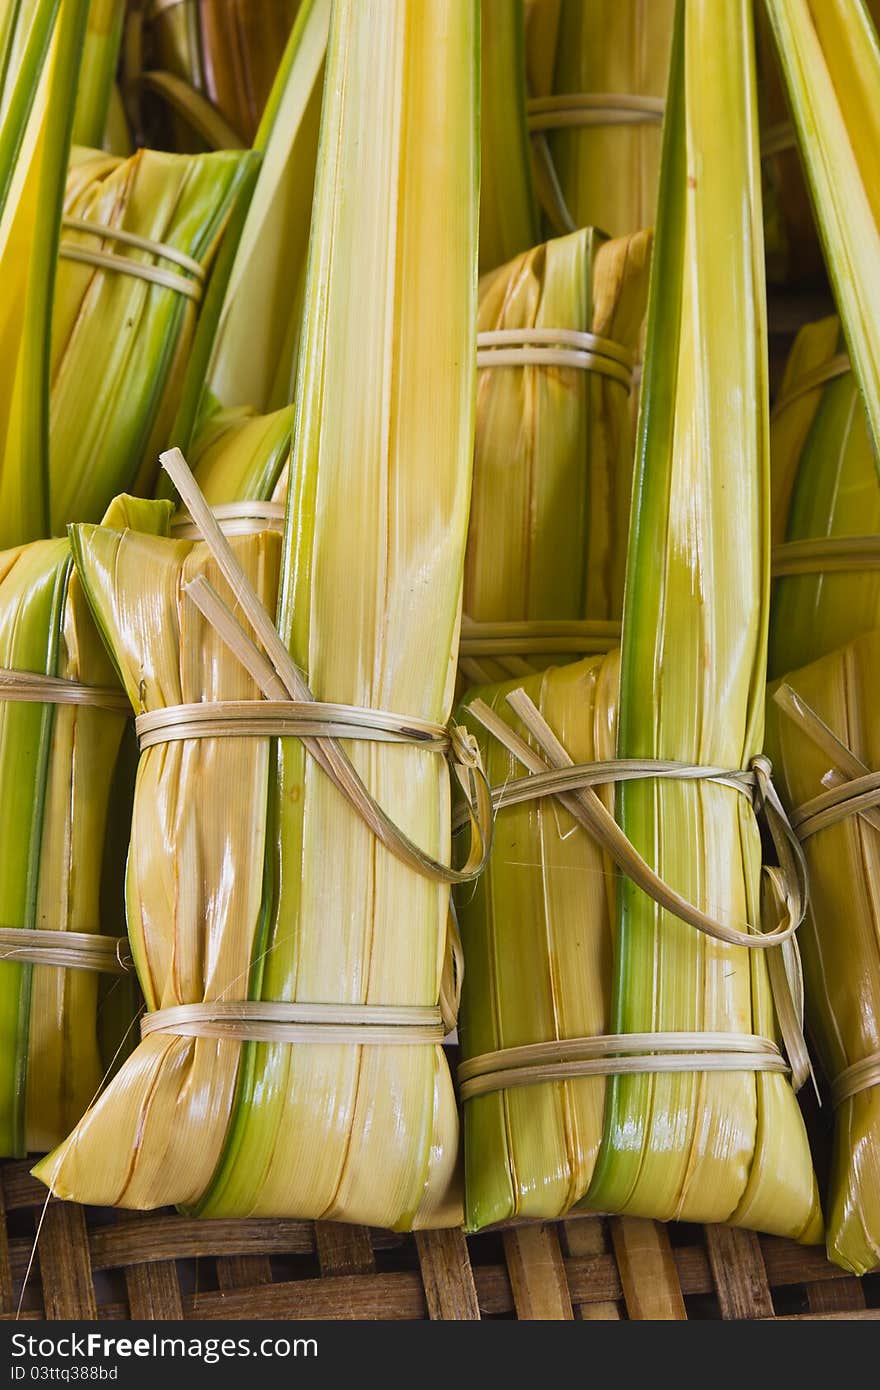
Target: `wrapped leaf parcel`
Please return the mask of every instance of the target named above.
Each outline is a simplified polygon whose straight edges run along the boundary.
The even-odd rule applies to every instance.
[[[486,635],[484,655],[466,656],[461,669],[470,680],[485,681],[527,669],[522,656],[544,661],[555,651],[551,637],[563,624],[588,651],[595,634],[588,624],[577,637],[578,622],[594,619],[604,641],[621,613],[633,456],[630,392],[645,308],[651,237],[647,231],[610,241],[590,228],[536,247],[480,280],[475,466],[463,597],[465,654],[478,646],[472,623]],[[504,653],[504,636],[516,628],[509,652]]]
[[[877,625],[880,613],[880,485],[866,413],[837,318],[831,317],[801,328],[791,352],[771,421],[771,453],[775,581],[771,607],[770,674],[776,676],[812,661]]]
[[[876,770],[880,765],[880,730],[876,715],[880,693],[880,633],[874,629],[788,676],[772,690],[768,706],[768,743],[782,791],[801,837],[809,868],[811,893],[807,917],[800,934],[810,1032],[830,1087],[834,1121],[834,1142],[826,1210],[828,1256],[857,1275],[880,1265],[880,891],[880,842]]]
[[[617,759],[648,763],[648,775],[618,784],[615,800],[617,825],[654,877],[684,901],[675,913],[633,880],[634,869],[612,878],[597,846],[573,844],[585,834],[560,805],[528,802],[498,811],[493,865],[471,904],[461,902],[465,970],[462,1027],[468,1222],[473,1226],[521,1214],[554,1217],[582,1198],[591,1208],[668,1220],[723,1221],[815,1242],[822,1235],[816,1188],[803,1122],[780,1054],[767,956],[780,946],[750,945],[779,924],[761,917],[761,846],[754,805],[738,781],[761,749],[769,588],[769,478],[765,308],[751,7],[746,0],[691,0],[676,11],[624,604],[618,696],[610,658],[545,672],[525,685],[539,722],[520,701],[513,710],[528,773],[540,736],[567,760],[592,762],[616,744]],[[467,703],[476,720],[479,698],[510,724],[509,685],[471,693]],[[492,780],[505,784],[515,767],[488,743]],[[657,760],[704,772],[684,779],[651,772]],[[516,952],[524,926],[510,922],[526,913],[535,938],[524,959]],[[603,806],[588,788],[581,793],[594,819]],[[729,769],[731,780],[716,782],[705,769]],[[628,1063],[604,1065],[608,1052]]]
[[[127,161],[94,151],[75,150],[68,178],[52,325],[49,483],[50,529],[57,533],[70,521],[97,521],[114,495],[127,490],[143,493],[153,489],[159,450],[168,446],[186,387],[186,374],[195,356],[194,341],[209,276],[229,229],[247,205],[258,157],[237,151],[185,157],[141,149]]]
[[[211,737],[155,743],[141,755],[129,864],[128,929],[148,1008],[143,1042],[71,1136],[37,1170],[58,1196],[139,1208],[174,1202],[204,1215],[293,1214],[406,1228],[459,1222],[457,1113],[445,1055],[436,1041],[333,1041],[333,1033],[313,1033],[211,1035],[204,1012],[248,1000],[246,1013],[324,1009],[370,1024],[371,1010],[431,1015],[427,1037],[443,1036],[438,1004],[447,950],[448,876],[421,872],[385,847],[298,738]],[[316,698],[442,725],[450,711],[472,457],[477,224],[477,35],[472,7],[431,0],[416,9],[404,0],[343,0],[334,7],[291,465],[294,486],[284,550],[272,532],[228,541],[263,603],[273,611],[280,564],[279,643]],[[254,699],[260,690],[185,589],[201,574],[228,603],[232,597],[202,541],[146,539],[102,527],[75,528],[78,567],[136,709],[158,712],[181,704]],[[434,860],[449,858],[450,774],[435,749],[359,739],[344,744],[358,777],[398,828]],[[182,1005],[196,1009],[191,1032],[149,1014]],[[350,304],[358,290],[358,332],[352,334]]]
[[[80,1117],[99,1090],[108,1056],[102,1058],[98,1010],[102,979],[115,980],[110,989],[122,988],[121,903],[102,903],[102,863],[115,764],[128,713],[127,702],[99,636],[74,570],[68,540],[38,541],[0,554],[0,834],[4,848],[0,870],[0,1026],[4,1042],[0,1075],[0,1154],[15,1157],[53,1147]],[[119,524],[145,527],[167,524],[169,505],[120,499],[112,513]],[[123,1029],[132,1022],[133,1010],[122,1022]]]
[[[502,1051],[560,1038],[596,1037],[611,1032],[613,867],[597,844],[552,797],[506,805],[496,814],[490,864],[472,889],[462,891],[456,903],[466,958],[459,1034],[464,1064]],[[463,1086],[467,1224],[475,1228],[513,1217],[551,1218],[573,1207],[588,1191],[602,1137],[605,1077],[596,1076],[496,1089],[481,1094],[476,1085]],[[526,768],[468,712],[471,702],[482,698],[500,719],[527,738],[505,697],[520,688],[532,699],[579,765],[614,758],[619,660],[616,651],[470,692],[461,714],[482,745],[483,766],[492,786],[500,787],[525,776]]]

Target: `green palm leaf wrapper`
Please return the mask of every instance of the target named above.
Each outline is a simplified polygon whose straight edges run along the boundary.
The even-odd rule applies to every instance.
[[[318,699],[346,700],[443,722],[450,711],[472,457],[477,244],[477,28],[475,7],[459,3],[343,0],[334,5],[291,465],[293,492],[281,570],[279,631]],[[217,998],[436,1007],[446,953],[448,888],[404,864],[382,846],[296,739],[208,738],[149,747],[140,761],[128,877],[129,934],[148,1008]],[[446,1060],[439,1046],[255,1043],[151,1033],[71,1135],[37,1170],[59,1196],[138,1207],[177,1202],[208,1216],[283,1213],[401,1226],[454,1224],[462,1215],[457,1191],[458,1121]],[[74,529],[79,570],[136,709],[189,700],[255,697],[256,687],[183,590],[200,573],[232,600],[205,546],[83,526]],[[357,742],[346,745],[352,762],[387,812],[429,855],[449,855],[449,789],[444,763],[421,748]],[[229,541],[264,602],[272,609],[279,575],[279,537],[263,532]],[[358,333],[351,333],[350,303],[358,290]],[[240,798],[235,818],[228,816],[228,787]]]
[[[213,506],[256,500],[282,503],[286,500],[288,468],[293,424],[294,408],[288,407],[262,416],[245,410],[218,411],[207,419],[194,436],[189,462],[205,499]]]
[[[500,810],[495,818],[491,862],[472,890],[456,895],[465,961],[459,1033],[463,1061],[502,1049],[558,1039],[599,1036],[610,1031],[612,947],[613,868],[593,841],[552,798],[525,802]],[[515,1217],[553,1219],[583,1199],[589,1187],[602,1138],[605,1079],[601,1076],[507,1088],[465,1100],[464,1106],[466,1221],[472,1229]],[[523,766],[467,712],[470,702],[481,698],[524,739],[529,735],[505,701],[509,691],[525,689],[578,764],[614,757],[619,661],[617,651],[471,691],[460,713],[481,744],[485,771],[493,787],[525,775]],[[604,796],[609,810],[613,809],[613,794]]]
[[[669,0],[555,0],[526,0],[526,65],[530,97],[529,118],[533,144],[535,186],[547,219],[548,234],[592,225],[615,237],[654,225],[660,164],[662,101],[666,91],[674,2]],[[554,97],[566,109],[561,113],[552,109]],[[586,98],[586,105],[571,105],[571,98]]]
[[[678,7],[668,102],[624,608],[617,756],[659,758],[743,768],[761,748],[769,591],[769,469],[765,299],[751,6],[744,0],[703,0]],[[789,1081],[777,1073],[743,1072],[613,1077],[608,1086],[603,1143],[588,1200],[593,1207],[661,1218],[730,1222],[810,1241],[820,1238],[817,1193],[803,1124]],[[711,940],[664,911],[624,877],[617,892],[612,1031],[701,1030],[776,1036],[765,954]],[[710,782],[679,783],[662,780],[625,783],[617,793],[617,818],[626,835],[665,881],[729,925],[759,925],[760,840],[753,810],[744,797]]]
[[[873,448],[863,401],[850,365],[838,319],[831,317],[802,327],[793,346],[771,421],[773,528],[777,572],[772,598],[769,670],[774,677],[812,661],[877,625],[880,612],[880,547],[874,539],[880,532],[880,491]],[[836,555],[825,555],[810,542],[841,541]]]
[[[880,960],[880,837],[877,809],[869,807],[823,826],[819,821],[803,841],[809,872],[810,898],[807,916],[799,934],[805,977],[808,1024],[818,1059],[832,1087],[834,1142],[826,1205],[828,1258],[859,1275],[880,1264]],[[846,781],[880,767],[880,727],[876,716],[880,694],[880,633],[875,629],[789,675],[771,693],[767,708],[767,742],[784,800],[792,811]],[[841,1085],[850,1066],[856,1089]]]
[[[122,900],[101,906],[102,858],[116,759],[127,716],[122,693],[74,572],[67,539],[37,542],[0,554],[0,665],[5,671],[32,672],[100,689],[111,697],[104,705],[53,704],[4,698],[0,680],[0,834],[4,848],[0,878],[0,927],[121,936]],[[102,1029],[98,1014],[102,978],[96,970],[17,962],[14,942],[0,946],[0,1056],[0,1154],[5,1156],[44,1151],[59,1142],[93,1099],[123,1034]],[[142,528],[167,518],[167,505],[118,499],[107,520]],[[123,1030],[133,1021],[130,1000],[119,1016]],[[122,979],[108,986],[126,994]],[[102,1059],[102,1033],[109,1049]]]
[[[93,151],[75,149],[68,177],[52,325],[49,487],[51,531],[60,531],[69,520],[98,520],[111,497],[124,489],[144,493],[154,487],[158,451],[169,445],[187,388],[187,369],[198,368],[197,332],[202,301],[208,319],[215,310],[210,283],[203,298],[202,287],[222,252],[227,231],[234,238],[256,174],[256,156],[233,152],[186,156],[141,150],[127,160]],[[169,257],[114,239],[116,233],[133,234],[168,248]],[[140,278],[138,266],[170,275],[171,284]],[[109,266],[76,257],[96,252],[121,258]]]
[[[188,157],[141,151],[129,160],[76,148],[64,189],[72,114],[88,6],[65,0],[58,6],[36,5],[29,29],[20,10],[0,30],[4,52],[3,89],[7,99],[0,132],[0,267],[5,285],[0,330],[4,359],[15,364],[0,389],[0,544],[8,546],[62,531],[70,519],[99,519],[113,495],[125,489],[144,491],[153,484],[156,450],[167,445],[178,410],[192,395],[191,376],[200,381],[222,290],[225,240],[234,243],[256,172],[257,156],[235,153]],[[214,262],[203,314],[198,307]],[[176,437],[189,437],[180,418]]]
[[[880,43],[864,0],[765,0],[786,82],[800,152],[807,176],[826,260],[853,367],[864,400],[878,468],[880,464],[880,342],[876,329],[880,314]]]
[[[536,362],[528,365],[487,365],[478,371],[475,461],[463,601],[466,618],[486,623],[620,619],[632,473],[631,366],[638,349],[645,309],[651,238],[645,231],[611,241],[589,228],[536,247],[480,279],[479,331],[539,329],[596,334],[613,351],[620,348],[627,365],[592,352],[592,368]],[[515,654],[497,660],[487,656],[465,660],[462,673],[473,682],[493,681],[530,668]]]

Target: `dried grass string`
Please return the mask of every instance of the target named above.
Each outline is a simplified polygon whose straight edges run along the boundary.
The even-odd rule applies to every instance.
[[[772,574],[775,579],[807,574],[848,573],[880,569],[880,535],[869,535],[863,536],[835,536],[805,539],[783,543],[774,547],[772,554]]]
[[[527,120],[535,161],[541,176],[536,179],[536,190],[543,209],[558,233],[569,234],[577,229],[561,187],[546,135],[553,129],[594,127],[660,125],[663,119],[665,104],[662,98],[637,94],[617,93],[563,94],[533,98],[526,102]]]
[[[568,329],[542,328],[513,328],[481,331],[477,335],[476,365],[480,369],[508,366],[565,366],[597,372],[619,382],[629,391],[633,381],[634,355],[629,349],[613,340],[591,332]]]
[[[130,275],[178,292],[196,301],[201,298],[205,272],[200,263],[171,245],[103,224],[65,216],[62,220],[62,229],[90,235],[105,241],[113,241],[175,264],[188,272],[192,279],[173,271],[111,252],[89,248],[68,240],[61,240],[59,247],[59,257],[107,270]]]
[[[263,531],[283,532],[286,509],[285,503],[257,500],[247,500],[214,506],[212,511],[224,534],[230,536],[258,534]],[[181,509],[172,520],[171,529],[172,536],[177,539],[202,540],[201,532],[185,509]]]

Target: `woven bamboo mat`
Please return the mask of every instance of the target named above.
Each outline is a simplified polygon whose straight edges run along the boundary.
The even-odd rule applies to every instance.
[[[428,1232],[409,1237],[357,1227],[288,1220],[196,1221],[169,1211],[141,1214],[89,1209],[53,1201],[46,1208],[21,1307],[24,1319],[373,1319],[605,1319],[880,1318],[880,1273],[858,1281],[827,1263],[821,1250],[721,1227],[667,1226],[635,1219],[574,1216],[553,1224],[523,1224],[466,1237],[461,1232]],[[0,1167],[0,1192],[5,1210],[0,1228],[0,1318],[14,1319],[45,1201],[45,1190],[30,1177],[25,1163],[8,1162]]]

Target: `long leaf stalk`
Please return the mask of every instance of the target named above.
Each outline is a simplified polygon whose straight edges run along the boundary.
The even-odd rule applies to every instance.
[[[481,185],[479,263],[481,272],[492,270],[535,245],[540,239],[539,210],[533,187],[526,109],[524,10],[522,0],[481,0]]]
[[[78,84],[72,137],[75,144],[93,147],[103,147],[107,129],[122,38],[126,8],[125,0],[90,0],[84,46]]]
[[[293,398],[303,308],[304,282],[318,147],[331,0],[305,0],[293,29],[253,145],[263,162],[221,306],[206,381],[207,403],[269,411],[286,407]]]
[[[679,6],[669,90],[623,622],[618,757],[667,757],[717,766],[745,767],[761,747],[769,590],[769,469],[765,307],[751,6],[702,0]],[[811,1240],[820,1234],[818,1202],[804,1128],[789,1082],[776,1073],[617,1076],[609,1080],[602,1151],[587,1201],[602,1208],[664,1218],[723,1220]],[[662,910],[624,877],[616,903],[612,1031],[703,1030],[776,1036],[765,956],[710,940]],[[617,818],[630,840],[668,883],[730,924],[759,926],[760,841],[753,811],[742,796],[711,783],[645,782],[628,783],[618,790]]]

